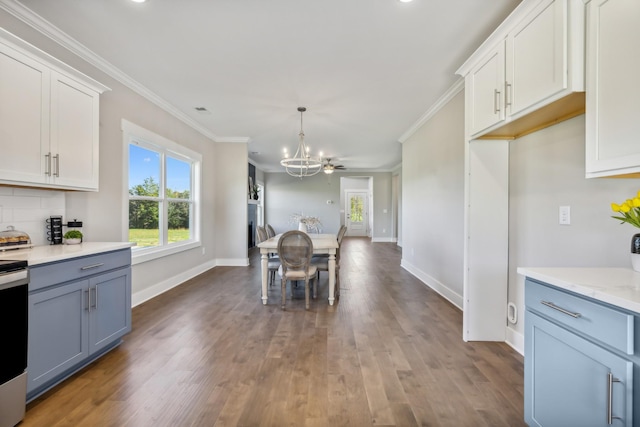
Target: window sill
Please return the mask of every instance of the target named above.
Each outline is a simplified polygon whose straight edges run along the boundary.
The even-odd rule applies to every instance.
[[[132,249],[132,265],[141,264],[153,260],[190,250],[201,246],[201,241],[192,241],[194,242],[182,243],[177,243],[161,247],[145,248],[136,248],[135,245]]]

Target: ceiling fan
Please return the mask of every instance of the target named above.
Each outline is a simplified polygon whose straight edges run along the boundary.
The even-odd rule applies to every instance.
[[[345,170],[346,168],[342,165],[335,165],[331,162],[332,158],[325,158],[323,163],[322,168],[325,174],[331,174],[336,170]]]

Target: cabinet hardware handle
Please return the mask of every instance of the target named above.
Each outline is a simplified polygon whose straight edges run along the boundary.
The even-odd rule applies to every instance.
[[[581,313],[573,312],[567,310],[557,306],[551,302],[546,301],[542,300],[541,303],[542,304],[553,309],[570,316],[574,318],[578,318],[581,317]]]
[[[57,155],[53,156],[55,169],[54,175],[55,177],[59,177],[60,175],[60,163],[59,154],[55,154]]]
[[[85,310],[89,311],[90,313],[90,289],[89,289],[85,291],[86,295],[86,306]]]
[[[51,176],[51,152],[50,152],[45,155],[45,175],[47,176]]]
[[[512,86],[510,83],[506,82],[505,83],[505,108],[512,105],[511,99],[512,97]]]
[[[612,410],[613,404],[613,383],[615,382],[619,383],[622,382],[618,379],[613,377],[613,375],[610,371],[607,375],[608,377],[608,391],[607,414],[607,421],[608,425],[613,425],[613,419],[621,419],[621,417],[613,416],[613,408]]]
[[[90,265],[81,267],[81,270],[87,270],[103,266],[105,264],[103,263],[97,263]]]
[[[98,286],[94,287],[94,303],[93,308],[97,310],[98,306]]]
[[[500,96],[501,92],[497,89],[495,89],[494,92],[494,114],[496,114],[500,112]]]

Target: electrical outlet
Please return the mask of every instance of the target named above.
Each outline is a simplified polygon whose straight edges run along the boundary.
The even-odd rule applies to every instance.
[[[385,234],[386,233],[386,229],[383,228],[382,233]]]
[[[205,255],[206,251],[206,248],[204,247],[202,247],[202,255]]]

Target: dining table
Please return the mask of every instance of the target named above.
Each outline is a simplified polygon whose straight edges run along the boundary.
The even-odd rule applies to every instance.
[[[338,248],[337,234],[322,234],[308,233],[313,243],[313,254],[328,254],[329,295],[328,298],[329,305],[333,305],[335,298],[335,291],[336,277],[335,273],[336,263],[336,252]],[[279,239],[283,234],[278,234],[262,242],[257,245],[260,250],[261,256],[262,290],[262,301],[265,306],[268,300],[268,261],[270,253],[277,253]]]

